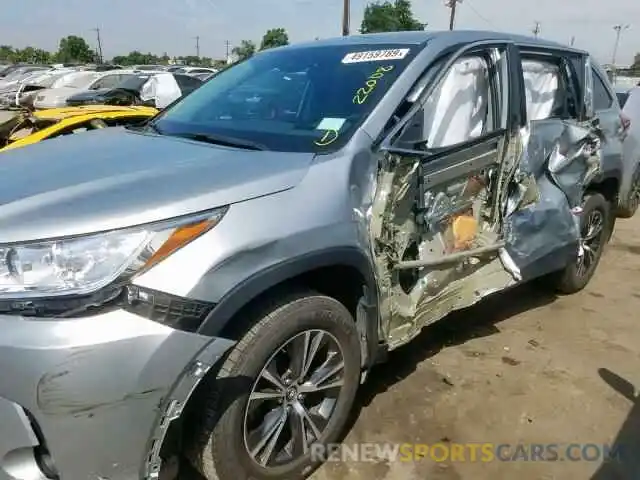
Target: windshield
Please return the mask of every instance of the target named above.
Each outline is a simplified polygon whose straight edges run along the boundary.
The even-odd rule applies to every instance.
[[[96,72],[74,72],[63,76],[56,80],[53,84],[51,88],[71,87],[74,88],[83,89],[88,88],[90,84],[94,81],[97,76]]]
[[[153,125],[155,130],[167,135],[228,137],[255,143],[273,151],[326,153],[341,148],[349,139],[413,58],[420,47],[401,45],[338,45],[287,48],[264,52],[219,73],[201,87],[158,116]]]
[[[45,70],[45,68],[37,67],[23,67],[15,70],[7,75],[4,79],[6,82],[13,81],[24,78],[31,72]]]

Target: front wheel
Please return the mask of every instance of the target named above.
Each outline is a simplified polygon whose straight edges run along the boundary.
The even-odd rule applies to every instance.
[[[337,441],[350,412],[360,380],[360,346],[354,321],[348,310],[337,300],[314,293],[297,294],[260,310],[253,326],[241,339],[225,360],[216,378],[211,380],[196,400],[195,417],[188,422],[195,430],[191,435],[187,453],[193,465],[209,480],[280,479],[284,480],[306,478],[323,459],[323,445]]]
[[[605,245],[609,237],[611,225],[611,205],[600,193],[591,193],[586,195],[583,203],[580,223],[581,235],[578,254],[575,260],[562,270],[552,275],[552,280],[557,290],[562,293],[567,294],[577,293],[587,285],[594,274],[600,260]]]

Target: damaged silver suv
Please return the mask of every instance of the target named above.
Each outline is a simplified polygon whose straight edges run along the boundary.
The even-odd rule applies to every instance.
[[[209,479],[292,479],[306,477],[322,459],[322,445],[337,441],[368,370],[389,351],[411,340],[424,327],[487,296],[541,276],[565,294],[580,291],[593,275],[613,228],[626,126],[606,76],[585,52],[535,39],[486,32],[404,33],[339,38],[269,50],[227,69],[143,126],[106,129],[50,140],[2,155],[0,170],[0,480],[107,478],[111,480],[172,478],[177,457]]]

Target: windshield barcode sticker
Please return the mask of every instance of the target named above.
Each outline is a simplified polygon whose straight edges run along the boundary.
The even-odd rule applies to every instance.
[[[345,64],[354,63],[376,61],[399,60],[405,58],[410,51],[407,47],[406,49],[392,49],[369,51],[348,53],[341,61]]]

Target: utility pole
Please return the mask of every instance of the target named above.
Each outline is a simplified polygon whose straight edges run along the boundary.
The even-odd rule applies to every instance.
[[[462,2],[462,0],[445,0],[445,6],[446,6],[451,9],[450,12],[450,21],[449,30],[453,30],[454,29],[456,13],[457,4]]]
[[[537,39],[541,29],[540,26],[540,22],[536,21],[533,30],[532,28],[532,32]]]
[[[100,32],[100,28],[97,27],[93,29],[96,33],[97,34],[98,56],[98,63],[103,63],[103,57],[101,41]]]
[[[615,72],[616,67],[617,53],[619,45],[621,34],[622,32],[631,26],[627,24],[619,24],[612,27],[616,32],[616,37],[612,57],[612,66]]]
[[[343,0],[343,7],[342,30],[342,36],[348,36],[350,33],[350,0]]]
[[[196,56],[199,60],[200,56],[200,47],[199,43],[200,37],[198,36],[195,37],[196,43]]]
[[[575,36],[573,36],[571,37],[570,46],[574,46],[575,40]]]

